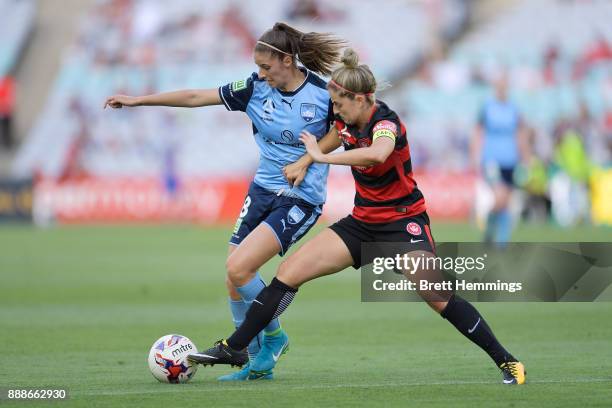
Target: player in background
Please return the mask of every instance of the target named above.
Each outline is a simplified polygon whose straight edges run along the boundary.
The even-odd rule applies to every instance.
[[[352,214],[338,221],[306,243],[280,265],[276,276],[253,302],[242,325],[228,339],[219,341],[210,349],[189,355],[190,360],[203,364],[243,364],[248,359],[242,349],[272,319],[276,318],[289,306],[301,285],[313,279],[338,272],[350,266],[359,268],[362,263],[361,242],[404,242],[410,257],[433,257],[435,249],[424,199],[413,178],[410,154],[404,125],[396,114],[383,102],[375,99],[376,81],[367,65],[359,65],[357,53],[347,48],[342,59],[344,65],[333,72],[328,87],[336,116],[335,125],[346,151],[332,154],[324,154],[318,146],[315,136],[305,131],[301,138],[314,162],[351,166],[356,188],[355,205]],[[431,292],[418,292],[431,307],[465,336],[484,350],[502,371],[504,384],[523,384],[525,380],[524,366],[501,345],[482,316],[469,302],[449,292]],[[261,352],[251,365],[250,379],[257,379],[273,368],[282,353],[268,355]],[[418,281],[424,277],[437,278],[434,271],[419,270],[412,276],[409,271],[402,271],[409,279]]]
[[[313,32],[303,33],[284,23],[276,23],[273,28],[265,32],[258,40],[254,50],[254,61],[260,70],[247,78],[214,89],[184,90],[138,97],[115,95],[106,100],[105,107],[120,108],[124,106],[153,106],[198,107],[223,104],[228,110],[245,112],[252,122],[254,137],[260,151],[260,162],[238,218],[230,241],[226,266],[230,307],[235,327],[241,326],[250,305],[266,285],[257,271],[276,254],[284,255],[291,245],[305,235],[318,219],[325,201],[328,164],[312,164],[298,135],[305,130],[317,136],[324,151],[331,151],[337,147],[337,134],[334,128],[330,130],[333,114],[325,82],[315,74],[330,75],[331,67],[338,61],[343,41],[331,35]],[[247,347],[252,360],[261,352],[275,353],[289,342],[276,317],[270,321]],[[246,380],[249,372],[248,364],[243,370],[218,378],[223,381]],[[299,186],[293,187],[286,179],[298,180]],[[272,378],[271,370],[264,378]]]
[[[493,98],[485,103],[481,111],[471,144],[471,161],[473,166],[492,193],[493,203],[484,211],[485,225],[484,242],[493,243],[503,248],[510,240],[513,223],[510,206],[514,184],[514,171],[518,164],[529,160],[529,145],[525,127],[516,105],[508,99],[508,79],[504,76],[495,81],[495,94]]]

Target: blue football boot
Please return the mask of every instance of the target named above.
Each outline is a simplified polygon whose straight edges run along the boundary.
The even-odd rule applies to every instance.
[[[289,340],[285,331],[280,328],[273,333],[268,334],[264,334],[262,347],[254,361],[250,365],[249,380],[253,380],[265,378],[268,375],[272,375],[271,371],[275,366],[281,355],[285,354],[288,350],[289,344]]]
[[[250,361],[240,370],[232,373],[221,376],[218,379],[218,381],[245,381],[249,379],[250,365]],[[257,379],[265,379],[269,380],[273,379],[273,374],[270,370],[270,372],[266,373]]]

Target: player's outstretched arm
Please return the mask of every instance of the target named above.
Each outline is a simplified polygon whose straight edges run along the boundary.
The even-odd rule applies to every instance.
[[[306,131],[303,131],[299,139],[304,143],[309,154],[315,162],[340,165],[361,166],[369,166],[383,163],[393,151],[395,147],[395,140],[390,137],[379,137],[375,139],[371,146],[332,154],[326,154],[322,152],[313,135]]]
[[[307,153],[295,162],[283,168],[284,174],[289,183],[294,186],[298,186],[304,178],[307,172],[308,168],[313,162],[312,157]],[[318,146],[323,153],[329,153],[337,149],[341,145],[341,141],[338,135],[336,127],[332,127],[325,136],[318,141]]]
[[[103,107],[121,108],[124,106],[132,107],[137,106],[161,106],[184,107],[197,107],[215,105],[221,104],[222,102],[217,89],[197,89],[193,90],[182,90],[142,96],[114,95],[107,98]]]

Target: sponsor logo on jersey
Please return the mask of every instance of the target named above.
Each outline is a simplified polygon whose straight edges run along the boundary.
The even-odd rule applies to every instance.
[[[315,118],[316,114],[316,108],[317,108],[315,104],[307,103],[302,103],[300,107],[300,113],[302,117],[306,122],[310,122],[311,121]]]
[[[292,107],[293,99],[289,100],[288,100],[284,98],[283,99],[282,97],[281,102],[288,105],[291,111]]]
[[[282,131],[281,136],[282,140],[287,143],[293,142],[294,140],[294,135],[290,130],[286,129]]]
[[[420,236],[422,233],[421,227],[417,223],[413,222],[408,223],[408,224],[406,228],[408,233],[415,236]]]
[[[393,134],[397,134],[397,127],[393,122],[386,120],[384,120],[377,123],[376,124],[373,129],[373,133],[375,133],[380,130],[386,130],[392,132]]]
[[[238,91],[245,89],[246,89],[247,85],[247,81],[245,80],[237,80],[239,81],[232,82],[231,85],[231,91],[235,92]]]
[[[288,219],[289,224],[295,225],[296,224],[300,222],[305,217],[305,213],[296,205],[295,205],[289,210],[287,219]]]
[[[270,98],[266,98],[263,103],[263,114],[261,117],[262,120],[267,121],[273,122],[273,120],[272,116],[276,108],[274,101]]]
[[[266,98],[266,99],[263,104],[263,109],[266,114],[272,114],[274,111],[276,107],[272,98]]]

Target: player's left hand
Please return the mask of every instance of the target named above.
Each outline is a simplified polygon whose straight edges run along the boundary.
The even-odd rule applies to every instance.
[[[318,145],[316,137],[307,131],[303,131],[300,135],[300,139],[304,144],[308,153],[312,158],[316,162],[323,162],[324,156],[325,156],[320,149],[319,145]]]

